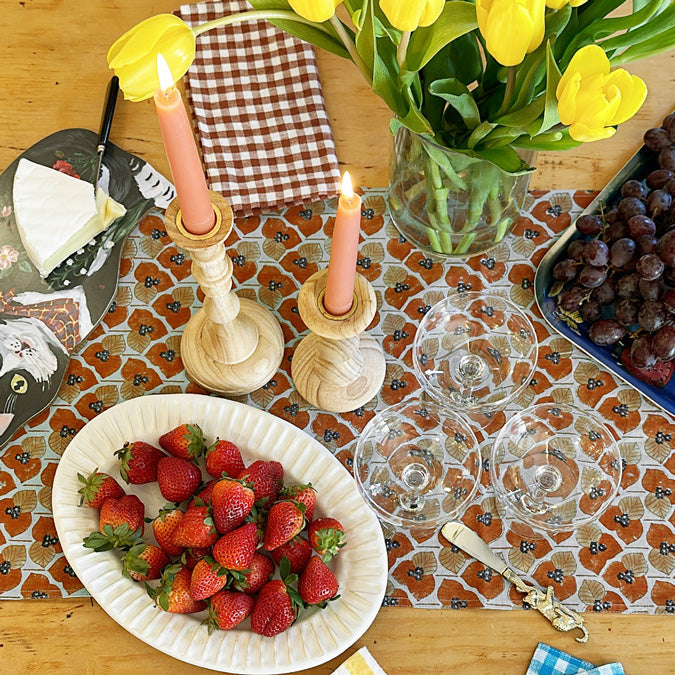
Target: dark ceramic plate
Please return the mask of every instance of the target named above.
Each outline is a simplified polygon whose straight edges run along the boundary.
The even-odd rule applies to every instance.
[[[25,252],[15,224],[12,193],[14,176],[19,159],[23,158],[79,177],[90,182],[96,169],[96,133],[82,129],[71,129],[58,132],[36,143],[13,162],[0,177],[0,446],[7,442],[18,428],[51,403],[58,391],[72,351],[102,319],[116,292],[122,248],[127,235],[141,218],[154,207],[165,208],[174,196],[173,186],[144,161],[109,143],[104,156],[101,185],[108,194],[126,207],[127,212],[105,231],[59,266],[45,279],[41,278]],[[45,212],[45,225],[49,225],[49,214]]]
[[[556,298],[562,286],[552,278],[552,270],[557,262],[566,257],[567,246],[574,240],[581,238],[573,223],[557,240],[542,260],[537,270],[535,280],[535,297],[541,312],[550,326],[618,377],[635,388],[645,397],[675,417],[675,382],[672,362],[642,372],[646,382],[627,369],[627,345],[622,341],[612,347],[600,347],[588,339],[588,325],[584,323],[578,313],[567,314],[557,307]],[[615,206],[621,198],[620,191],[624,182],[629,179],[643,180],[652,171],[659,168],[656,154],[643,146],[617,174],[580,215],[598,214],[602,208],[605,212]],[[612,309],[602,308],[608,317]]]

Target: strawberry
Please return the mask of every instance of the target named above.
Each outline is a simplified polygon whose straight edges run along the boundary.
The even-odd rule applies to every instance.
[[[205,483],[188,503],[188,508],[197,505],[201,506],[202,505],[210,506],[213,490],[218,480],[213,479]]]
[[[243,574],[240,580],[234,582],[233,588],[242,591],[248,595],[254,595],[269,581],[274,572],[274,563],[265,555],[256,551],[249,566],[248,571]]]
[[[165,611],[173,613],[192,613],[201,611],[206,608],[206,602],[199,600],[194,600],[190,595],[190,582],[192,573],[190,569],[178,563],[165,567],[162,572],[160,585],[155,589],[146,584],[146,590],[157,606]]]
[[[249,616],[254,606],[255,602],[254,598],[241,592],[226,590],[222,590],[208,600],[209,616],[205,623],[207,623],[209,633],[216,629],[225,630],[229,630],[238,625]]]
[[[105,500],[109,498],[118,498],[124,496],[125,492],[115,479],[107,474],[100,472],[97,469],[86,478],[80,473],[77,474],[78,480],[84,484],[79,490],[80,498],[80,506],[84,503],[93,508],[100,509]]]
[[[283,557],[286,557],[290,565],[290,572],[294,574],[300,574],[304,569],[312,554],[312,549],[308,541],[304,537],[296,536],[288,542],[278,547],[271,552],[272,557],[275,563],[279,565]]]
[[[212,547],[194,547],[194,548],[186,548],[181,557],[181,562],[190,569],[193,569],[200,560],[212,554]]]
[[[119,498],[108,498],[103,504],[99,513],[99,532],[93,532],[85,538],[83,542],[85,547],[98,551],[105,551],[114,548],[128,549],[138,542],[143,533],[144,519],[144,505],[136,495],[125,495]]]
[[[299,503],[304,504],[305,508],[304,514],[306,523],[310,523],[312,521],[316,503],[316,492],[311,483],[307,484],[303,484],[291,485],[281,490],[281,497]]]
[[[252,509],[255,497],[253,490],[236,480],[224,478],[216,482],[213,490],[211,500],[213,517],[216,527],[220,533],[224,534],[242,525]]]
[[[174,533],[173,540],[173,545],[185,548],[207,548],[213,545],[218,539],[218,534],[216,530],[207,506],[196,506],[187,510],[178,525]]]
[[[161,450],[149,444],[142,441],[136,441],[134,442],[126,442],[123,447],[113,454],[120,459],[120,473],[122,478],[126,483],[137,484],[146,484],[157,480],[157,465],[160,459],[166,456]]]
[[[158,461],[157,472],[157,478],[162,496],[169,501],[178,503],[188,499],[195,492],[201,481],[201,473],[198,467],[188,460],[177,457],[164,457]]]
[[[251,614],[251,627],[253,631],[264,636],[271,637],[284,631],[293,624],[297,617],[298,605],[292,598],[287,585],[279,578],[266,583],[261,590]]]
[[[238,448],[233,442],[218,440],[206,450],[205,459],[205,465],[207,473],[216,478],[220,478],[225,474],[229,477],[237,476],[244,471],[245,467],[241,454]]]
[[[213,556],[222,566],[231,571],[239,571],[246,570],[251,563],[258,543],[257,526],[253,523],[248,523],[223,535],[215,544],[213,548]],[[242,575],[233,575],[238,578]]]
[[[237,477],[247,483],[251,483],[255,496],[255,501],[264,506],[268,506],[275,502],[283,484],[283,467],[279,462],[271,461],[257,460],[250,465],[247,469]]]
[[[336,598],[338,590],[338,583],[334,574],[318,556],[313,556],[309,561],[298,582],[298,591],[303,601],[309,605],[319,605],[324,606],[327,601]]]
[[[177,556],[181,555],[184,547],[174,544],[173,540],[176,530],[184,515],[184,512],[180,510],[167,505],[159,511],[158,515],[152,522],[152,527],[155,538],[160,547],[168,554],[173,556]]]
[[[174,456],[188,460],[195,460],[202,456],[205,450],[205,444],[202,430],[197,424],[182,424],[163,435],[159,439],[159,444],[162,449]]]
[[[212,557],[206,556],[198,561],[193,569],[190,585],[190,595],[195,600],[203,600],[214,595],[224,588],[228,581],[227,574],[227,570],[219,565]]]
[[[267,526],[265,530],[263,547],[267,550],[272,550],[284,544],[300,533],[304,525],[304,505],[299,505],[291,501],[282,501],[274,504],[270,509],[267,520]]]
[[[323,518],[312,522],[309,528],[308,534],[309,542],[312,547],[322,558],[323,562],[328,562],[332,557],[337,556],[339,549],[343,547],[346,543],[343,527],[340,522],[332,518]]]
[[[122,558],[123,575],[136,581],[146,581],[160,578],[162,570],[166,565],[170,563],[170,559],[164,551],[157,546],[143,542],[139,542],[130,548]]]

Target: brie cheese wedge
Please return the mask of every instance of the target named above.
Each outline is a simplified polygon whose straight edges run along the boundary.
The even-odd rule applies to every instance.
[[[109,227],[111,223],[126,213],[125,207],[108,196],[101,188],[97,188],[95,195],[91,184],[66,174],[22,158],[19,162],[14,179],[13,190],[14,213],[21,240],[30,259],[43,278],[68,257],[86,245],[89,241]]]

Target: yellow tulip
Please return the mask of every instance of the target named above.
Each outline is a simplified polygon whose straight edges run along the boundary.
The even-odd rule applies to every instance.
[[[179,79],[186,73],[195,57],[195,37],[190,27],[178,17],[170,14],[160,14],[144,20],[119,38],[110,48],[107,55],[108,65],[119,78],[120,87],[124,93],[125,99],[133,101],[140,101],[150,98],[159,86],[157,70],[157,52],[162,53],[170,68],[174,79]]]
[[[318,23],[326,21],[332,18],[338,5],[343,1],[341,0],[289,0],[289,3],[294,12],[306,19]]]
[[[598,140],[612,136],[616,131],[615,126],[629,119],[639,110],[647,95],[646,84],[639,78],[620,68],[610,73],[610,63],[603,49],[595,44],[581,48],[574,54],[557,87],[558,113],[562,123],[569,126],[570,136],[575,140],[583,142]]]
[[[394,28],[406,32],[413,31],[419,27],[425,27],[434,23],[439,17],[445,5],[445,0],[380,0],[380,8]]]
[[[500,63],[505,66],[515,66],[522,62],[526,54],[535,50],[542,43],[545,27],[544,19],[545,11],[545,0],[476,0],[476,12],[479,29],[485,40],[488,52]]]
[[[556,10],[560,10],[566,5],[568,4],[573,7],[577,7],[583,4],[589,0],[546,0],[545,4],[549,8]]]

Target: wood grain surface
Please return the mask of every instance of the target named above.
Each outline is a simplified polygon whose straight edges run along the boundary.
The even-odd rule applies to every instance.
[[[176,0],[0,0],[0,14],[3,23],[0,69],[0,167],[4,169],[21,152],[45,136],[63,128],[80,127],[97,130],[109,75],[104,57],[109,46],[121,33],[148,16],[176,9]],[[598,664],[621,659],[628,674],[674,671],[675,642],[672,617],[588,615],[587,620],[592,635],[588,645],[577,645],[569,634],[558,634],[535,612],[502,612],[483,610],[442,611],[384,608],[369,631],[344,656],[365,644],[390,675],[412,673],[523,674],[539,639]],[[22,674],[36,671],[54,673],[192,673],[208,671],[177,662],[132,637],[89,599],[7,601],[0,603],[0,673]],[[675,52],[632,65],[630,70],[647,81],[651,93],[643,109],[609,141],[588,144],[564,154],[540,153],[532,188],[601,188],[640,145],[643,131],[657,123],[675,107]],[[376,187],[386,185],[389,144],[389,111],[359,78],[356,68],[336,57],[319,53],[320,70],[340,163],[352,172],[357,185]],[[168,172],[152,101],[135,104],[119,102],[110,140],[127,150],[144,158],[161,171]],[[328,674],[341,662],[341,658],[307,672]]]

